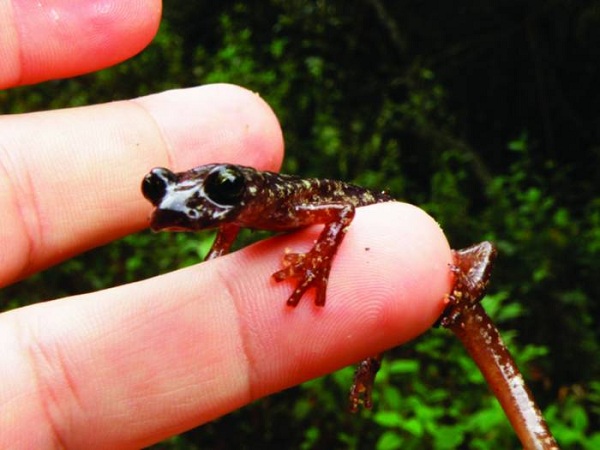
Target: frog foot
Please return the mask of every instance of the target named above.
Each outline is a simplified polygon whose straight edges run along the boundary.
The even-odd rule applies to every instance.
[[[366,359],[360,362],[356,370],[353,383],[349,394],[350,406],[350,412],[357,412],[361,405],[367,409],[371,409],[373,404],[372,397],[372,391],[375,379],[375,377],[381,366],[382,356],[381,354],[377,354]]]
[[[309,288],[314,287],[316,291],[315,304],[318,306],[324,306],[326,299],[326,290],[331,264],[331,258],[325,258],[320,254],[313,251],[306,253],[289,253],[284,256],[284,268],[272,274],[275,281],[280,282],[289,278],[299,279],[295,289],[287,301],[287,305],[294,307],[297,305],[304,294]]]

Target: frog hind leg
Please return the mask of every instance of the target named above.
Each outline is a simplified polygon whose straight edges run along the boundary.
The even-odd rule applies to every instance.
[[[373,388],[376,375],[381,366],[382,358],[382,354],[376,354],[378,355],[371,356],[360,362],[356,370],[353,383],[349,394],[350,410],[353,413],[357,412],[361,405],[367,409],[371,409],[373,404],[372,395]]]

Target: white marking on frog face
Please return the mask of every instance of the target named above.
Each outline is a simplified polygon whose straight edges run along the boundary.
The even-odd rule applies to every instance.
[[[161,209],[165,209],[184,212],[187,208],[186,204],[189,199],[197,195],[204,196],[203,189],[196,184],[190,183],[171,183],[166,186],[165,193],[160,203],[157,207]]]

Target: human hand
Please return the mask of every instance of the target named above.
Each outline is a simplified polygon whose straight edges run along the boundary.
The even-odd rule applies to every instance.
[[[319,227],[263,241],[233,254],[137,283],[20,308],[0,315],[0,368],[0,448],[138,448],[206,422],[259,398],[357,361],[367,355],[402,343],[426,330],[438,316],[450,286],[450,249],[437,224],[420,210],[400,202],[360,208],[332,267],[326,308],[316,308],[308,298],[293,310],[284,305],[293,285],[272,283],[270,274],[279,268],[285,248],[301,250],[309,247]],[[138,190],[142,177],[154,165],[181,170],[218,160],[276,170],[282,160],[283,142],[279,126],[271,110],[258,96],[235,86],[216,85],[168,92],[129,101],[72,109],[0,118],[0,207],[1,283],[2,287],[83,251],[144,228],[151,208]],[[110,65],[140,50],[155,32],[161,8],[157,3],[120,0],[91,15],[94,2],[55,2],[51,11],[39,7],[25,11],[31,2],[12,2],[14,16],[0,5],[1,32],[17,38],[3,40],[5,58],[0,68],[0,85],[7,86],[78,74]],[[61,19],[61,35],[48,32],[57,16]]]

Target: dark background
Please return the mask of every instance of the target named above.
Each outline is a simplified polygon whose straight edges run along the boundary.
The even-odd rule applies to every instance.
[[[600,77],[600,1],[473,1],[451,2],[361,0],[216,2],[171,0],[166,2],[161,30],[151,46],[126,63],[92,75],[0,92],[2,113],[26,112],[124,99],[168,89],[215,82],[229,82],[249,87],[268,101],[280,117],[286,140],[285,172],[349,180],[375,188],[386,188],[398,197],[422,206],[441,223],[455,249],[487,238],[496,242],[501,252],[485,306],[502,331],[562,447],[578,449],[600,448],[600,289],[596,283],[600,270],[600,98],[596,90]],[[416,341],[391,352],[377,381],[375,411],[352,416],[346,412],[346,394],[353,373],[350,368],[262,400],[219,420],[154,446],[158,449],[253,448],[275,445],[285,448],[476,449],[519,447],[504,415],[459,343],[446,330],[433,330]],[[42,300],[99,289],[141,279],[199,261],[198,236],[143,232],[90,252],[0,291],[0,306],[3,310]]]

